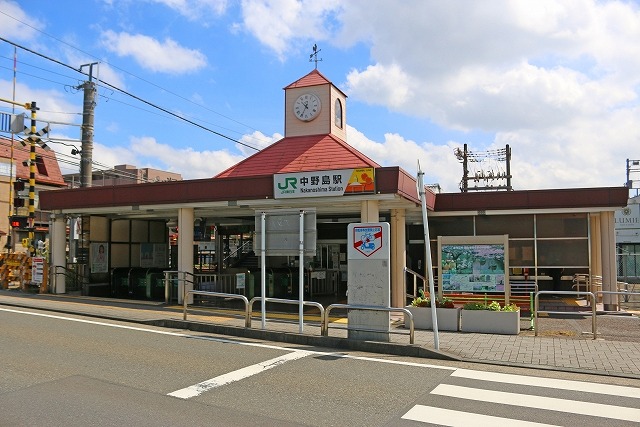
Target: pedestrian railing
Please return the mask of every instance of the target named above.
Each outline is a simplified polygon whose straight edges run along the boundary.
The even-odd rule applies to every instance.
[[[244,309],[245,327],[250,328],[251,326],[251,321],[249,305],[249,301],[244,295],[215,292],[205,291],[189,290],[185,289],[183,300],[183,320],[187,321],[188,297],[190,295],[196,295],[228,299],[238,299],[243,301],[244,305]]]
[[[595,292],[599,299],[604,295],[617,295],[617,310],[620,311],[620,306],[622,302],[633,304],[635,301],[629,301],[629,296],[640,296],[640,292],[630,292],[625,290],[623,291],[599,291]],[[639,300],[634,303],[640,302]]]
[[[424,289],[426,281],[425,277],[414,271],[404,266],[404,272],[412,275],[413,279],[413,294],[406,292],[406,298],[410,298],[412,299],[417,298],[419,289]],[[406,283],[406,273],[403,277],[404,281],[405,293],[407,288]],[[422,287],[420,288],[418,286],[418,279],[422,280]]]
[[[176,284],[177,285],[181,283],[186,286],[188,284],[194,285],[195,279],[194,274],[188,272],[182,271],[164,271],[165,295],[165,303],[168,304],[178,295],[173,295],[173,285]]]
[[[534,324],[535,336],[538,336],[539,329],[538,322],[538,314],[551,314],[574,315],[585,315],[581,312],[559,311],[543,311],[539,310],[539,295],[569,295],[578,296],[585,295],[590,298],[591,304],[592,327],[593,339],[596,339],[597,332],[596,317],[596,298],[595,293],[583,291],[539,291],[535,293],[534,304]]]
[[[387,312],[401,312],[405,314],[409,320],[410,328],[409,334],[410,344],[414,344],[414,326],[413,315],[408,309],[404,308],[373,306],[360,305],[340,304],[331,304],[326,308],[324,318],[324,326],[322,329],[324,333],[324,336],[328,336],[330,310],[337,308],[351,310],[376,311]],[[385,332],[407,335],[402,332],[395,332],[377,329],[370,329],[347,327],[349,328],[337,328],[340,329],[346,329],[370,332]]]
[[[320,312],[321,335],[323,335],[322,330],[324,323],[325,310],[323,305],[317,302],[311,301],[302,301],[303,306],[311,306],[317,308]],[[284,299],[269,297],[265,297],[264,302],[275,303],[293,305],[299,305],[301,301],[297,300]],[[249,305],[248,311],[249,321],[249,327],[251,321],[253,309],[253,304],[257,301],[261,301],[264,299],[261,297],[255,297],[250,300]],[[290,323],[295,323],[293,322],[287,322]]]

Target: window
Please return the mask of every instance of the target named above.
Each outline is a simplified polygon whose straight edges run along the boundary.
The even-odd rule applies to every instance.
[[[37,168],[38,174],[45,176],[49,176],[43,159],[41,155],[36,155],[35,164]]]
[[[340,128],[344,127],[343,126],[343,117],[342,104],[340,100],[341,99],[336,99],[335,102],[335,125]]]

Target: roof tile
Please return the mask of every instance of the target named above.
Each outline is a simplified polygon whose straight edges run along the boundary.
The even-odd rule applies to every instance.
[[[369,158],[340,139],[330,134],[321,134],[308,136],[286,137],[257,153],[233,166],[217,175],[215,178],[269,175],[280,173],[287,173],[307,171],[345,169],[368,167],[381,167],[377,163]]]

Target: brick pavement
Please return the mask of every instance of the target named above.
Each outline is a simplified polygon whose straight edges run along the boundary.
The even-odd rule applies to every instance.
[[[597,339],[593,339],[590,316],[580,316],[572,315],[565,318],[539,317],[539,336],[529,329],[530,323],[528,319],[521,319],[521,332],[518,336],[452,332],[439,332],[440,353],[455,359],[468,361],[607,375],[640,379],[640,318],[635,315],[599,315],[597,319],[598,331]],[[183,321],[181,307],[168,307],[161,303],[68,296],[23,294],[19,292],[0,290],[0,305],[34,308],[142,323],[164,322],[164,326],[187,327]],[[304,333],[300,335],[297,320],[287,322],[268,320],[266,329],[272,334],[263,337],[291,343],[326,346],[343,345],[346,340],[345,324],[333,323],[329,330],[329,338],[320,337],[320,330],[310,314],[304,326]],[[199,309],[190,309],[188,326],[204,331],[227,334],[259,337],[260,319],[253,318],[251,330],[247,331],[242,318],[226,316]],[[434,337],[431,331],[415,330],[415,345],[409,345],[408,333],[399,318],[392,322],[391,342],[372,347],[370,351],[379,351],[383,353],[414,355],[416,350],[425,350],[421,355],[438,357],[438,353],[433,353]]]

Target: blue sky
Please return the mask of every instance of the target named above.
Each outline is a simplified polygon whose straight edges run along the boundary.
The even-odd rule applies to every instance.
[[[97,61],[100,79],[232,139],[259,149],[281,138],[284,130],[284,87],[314,69],[309,57],[315,43],[320,48],[318,69],[347,94],[347,142],[383,165],[398,165],[415,175],[418,159],[426,173],[425,182],[440,184],[444,191],[457,192],[463,169],[453,152],[467,142],[470,150],[479,153],[511,146],[514,189],[623,186],[627,158],[639,159],[640,5],[635,1],[546,0],[439,1],[417,0],[233,1],[217,0],[0,0],[0,36],[74,68]],[[94,160],[96,169],[124,164],[175,171],[187,179],[211,177],[256,151],[184,122],[109,88],[101,87],[95,112]],[[52,124],[51,136],[70,145],[79,140],[83,93],[75,89],[85,77],[71,69],[18,48],[17,53],[16,101],[36,101],[41,109],[37,118],[77,125]],[[0,99],[13,97],[13,45],[0,40]],[[60,156],[63,174],[77,171],[78,156],[71,156],[69,146],[53,143]],[[488,161],[479,165],[485,170],[500,171],[503,164]],[[0,102],[0,112],[10,112],[11,106]]]

